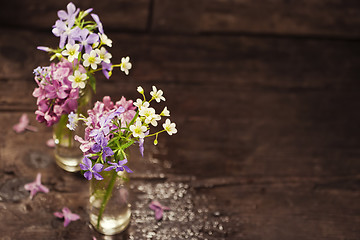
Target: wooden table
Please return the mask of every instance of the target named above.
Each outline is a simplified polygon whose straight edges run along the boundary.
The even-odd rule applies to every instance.
[[[107,94],[116,100],[123,96],[129,99],[137,99],[136,87],[140,85],[148,92],[153,84],[164,90],[171,117],[177,124],[178,133],[173,136],[161,135],[158,146],[152,145],[151,141],[146,142],[144,159],[140,157],[137,148],[133,149],[130,167],[136,172],[131,175],[132,224],[124,234],[106,238],[90,228],[86,208],[88,197],[88,182],[80,174],[64,172],[56,166],[52,149],[44,144],[50,138],[52,130],[36,122],[34,112],[36,104],[31,94],[36,85],[33,80],[32,69],[49,64],[47,53],[36,50],[37,46],[56,46],[59,40],[51,34],[51,27],[57,18],[56,10],[65,9],[66,1],[27,1],[13,0],[0,8],[0,124],[0,239],[90,239],[94,236],[98,239],[267,239],[273,240],[342,239],[351,240],[360,239],[360,102],[359,98],[360,76],[360,4],[356,1],[344,3],[340,0],[319,2],[314,0],[293,1],[203,0],[199,1],[143,0],[95,1],[73,2],[82,9],[93,8],[103,22],[106,34],[113,40],[112,56],[114,62],[120,61],[121,57],[129,55],[134,66],[128,77],[117,70],[109,81],[98,74],[96,100]],[[42,183],[51,189],[48,194],[39,193],[31,200],[23,184],[33,181],[38,172],[42,173]],[[17,134],[11,129],[23,112],[27,113],[31,123],[40,131]],[[52,212],[59,211],[65,205],[82,218],[64,228],[61,220],[54,217]],[[159,223],[147,204],[154,198],[171,208]]]

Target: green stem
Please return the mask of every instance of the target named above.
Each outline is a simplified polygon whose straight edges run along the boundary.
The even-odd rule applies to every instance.
[[[160,134],[161,133],[166,131],[167,130],[162,130],[160,131],[159,131],[155,133],[148,135],[144,136],[146,137],[149,137]]]
[[[69,139],[68,146],[71,147],[72,146],[73,132],[74,131],[68,131],[70,130],[66,129],[69,133]]]
[[[117,177],[117,173],[114,169],[112,172],[112,175],[108,186],[103,200],[100,208],[97,223],[97,228],[99,229],[101,219],[106,206],[111,196],[112,191],[114,187],[115,182]]]

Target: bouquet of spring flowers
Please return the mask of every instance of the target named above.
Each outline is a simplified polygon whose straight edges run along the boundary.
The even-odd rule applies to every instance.
[[[150,137],[155,137],[154,144],[157,145],[158,141],[158,134],[166,132],[170,135],[177,133],[176,124],[171,122],[169,118],[162,124],[163,129],[150,134],[150,126],[157,127],[161,118],[171,116],[169,111],[166,106],[160,114],[156,114],[155,109],[149,106],[154,99],[156,102],[165,101],[162,90],[158,90],[154,85],[150,93],[151,99],[147,101],[142,87],[138,87],[137,91],[143,95],[143,101],[139,98],[134,104],[132,100],[126,100],[124,96],[116,103],[112,102],[110,96],[105,96],[102,102],[96,102],[93,109],[88,110],[88,117],[72,113],[69,116],[69,121],[68,125],[69,129],[74,130],[77,126],[79,121],[84,121],[86,126],[84,139],[76,135],[75,139],[81,143],[80,148],[84,154],[83,162],[80,166],[84,173],[84,177],[90,181],[93,177],[98,180],[104,179],[99,173],[103,170],[119,172],[120,171],[132,172],[126,165],[127,159],[126,149],[136,143],[139,145],[141,155],[143,155],[144,149],[144,139]]]
[[[167,118],[162,125],[162,129],[151,133],[151,127],[157,127],[159,122],[162,118],[171,116],[169,111],[166,106],[159,115],[154,108],[150,107],[150,103],[155,100],[156,102],[165,101],[162,90],[158,90],[154,85],[150,93],[151,99],[147,100],[142,87],[138,87],[138,92],[142,94],[143,99],[138,99],[134,102],[123,97],[118,102],[114,103],[108,96],[104,97],[102,102],[96,102],[93,109],[88,110],[88,118],[71,112],[68,125],[69,129],[74,129],[78,126],[78,121],[84,121],[86,126],[84,139],[75,135],[75,139],[81,143],[80,147],[85,156],[80,166],[86,179],[98,182],[103,182],[106,177],[105,188],[96,192],[89,199],[98,199],[97,213],[95,226],[99,228],[102,217],[106,207],[112,196],[117,194],[113,192],[115,182],[117,178],[125,176],[124,172],[130,173],[134,172],[126,165],[128,161],[127,149],[134,144],[138,144],[142,156],[144,149],[144,139],[150,137],[154,137],[154,144],[158,144],[158,137],[160,133],[166,132],[170,135],[177,133],[176,125]],[[123,181],[127,181],[126,176]]]
[[[38,109],[36,111],[36,119],[40,122],[44,122],[47,126],[51,126],[59,121],[62,115],[77,111],[80,98],[86,93],[85,86],[90,86],[95,93],[96,87],[95,72],[100,71],[108,78],[111,76],[113,68],[118,67],[127,74],[132,66],[129,61],[129,57],[123,57],[120,64],[114,65],[111,62],[112,55],[107,51],[107,47],[112,47],[112,42],[104,32],[103,26],[97,14],[91,13],[93,9],[88,9],[84,11],[80,11],[71,1],[67,6],[67,11],[62,10],[58,11],[58,19],[52,29],[53,34],[60,39],[58,48],[54,49],[48,47],[40,46],[37,48],[51,54],[50,61],[59,60],[46,67],[39,67],[34,70],[35,80],[38,86],[33,92],[33,96],[37,98]],[[87,19],[90,13],[91,18]]]

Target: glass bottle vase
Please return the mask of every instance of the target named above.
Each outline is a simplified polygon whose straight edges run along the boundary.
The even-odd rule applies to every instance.
[[[80,143],[74,139],[75,134],[83,138],[84,138],[85,128],[84,124],[79,124],[76,129],[72,131],[66,126],[68,122],[68,114],[63,114],[60,119],[59,122],[53,125],[53,137],[55,144],[55,148],[54,153],[56,162],[58,166],[65,170],[69,172],[75,172],[80,170],[79,164],[81,163],[83,157],[83,153],[80,149]],[[79,92],[80,96],[78,100],[78,107],[76,113],[82,114],[87,117],[87,111],[91,105],[92,95],[92,91],[90,87],[86,87],[83,91]]]
[[[124,171],[117,172],[114,170],[110,171],[103,171],[99,174],[105,179],[99,181],[94,178],[90,179],[90,189],[89,206],[88,210],[90,222],[97,231],[105,235],[114,235],[123,231],[124,231],[130,222],[131,216],[131,206],[129,202],[129,181],[128,174]]]

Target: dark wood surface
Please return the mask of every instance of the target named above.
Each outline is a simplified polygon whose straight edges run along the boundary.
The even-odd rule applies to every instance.
[[[156,147],[147,141],[144,159],[133,148],[130,166],[135,171],[131,179],[131,188],[133,213],[131,225],[125,233],[111,238],[105,238],[91,229],[86,211],[88,195],[88,181],[78,174],[67,173],[56,167],[52,149],[44,145],[52,130],[36,122],[34,112],[36,108],[35,101],[31,94],[35,86],[32,70],[40,65],[48,65],[48,55],[35,49],[37,45],[56,46],[58,39],[51,34],[51,27],[57,18],[56,11],[65,8],[67,1],[27,1],[13,0],[0,8],[0,124],[0,239],[90,239],[95,236],[99,239],[266,239],[276,240],[339,239],[353,240],[360,239],[360,102],[359,98],[360,60],[360,5],[358,1],[267,1],[233,0],[185,1],[153,0],[83,1],[74,3],[83,9],[92,7],[103,22],[106,33],[113,41],[113,61],[127,55],[131,57],[133,68],[128,77],[116,70],[109,81],[98,75],[96,101],[108,94],[115,100],[123,96],[132,99],[137,99],[136,87],[142,85],[148,92],[153,84],[164,90],[167,105],[171,112],[171,118],[177,123],[178,133],[171,137],[162,134]],[[43,173],[43,183],[51,189],[48,194],[38,194],[32,201],[22,185],[33,180],[38,172]],[[66,228],[51,214],[66,206],[81,216],[81,220],[72,223]],[[32,125],[36,125],[40,131],[17,134],[11,129],[23,112],[28,114]],[[147,204],[154,198],[172,208],[158,224]]]

